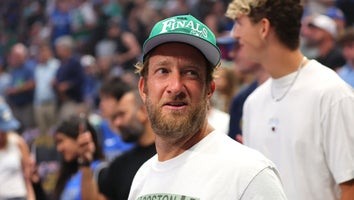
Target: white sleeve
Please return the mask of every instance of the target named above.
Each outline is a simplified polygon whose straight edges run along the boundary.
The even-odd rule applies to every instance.
[[[322,126],[324,131],[323,140],[323,145],[324,153],[329,168],[335,180],[338,184],[354,179],[354,131],[353,127],[354,117],[354,99],[353,95],[343,98],[330,106],[330,107],[323,117]]]
[[[249,184],[241,198],[241,200],[266,200],[270,199],[275,200],[285,200],[287,199],[285,194],[279,177],[276,172],[271,168],[268,167],[259,172],[253,179]]]

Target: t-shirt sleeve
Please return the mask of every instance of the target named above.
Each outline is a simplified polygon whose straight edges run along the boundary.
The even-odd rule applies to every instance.
[[[281,200],[285,200],[287,199],[284,192],[280,179],[276,172],[271,168],[268,167],[259,172],[252,180],[249,184],[244,192],[244,193],[241,198],[241,200],[249,200],[264,199]]]
[[[328,167],[335,180],[338,184],[354,179],[354,131],[353,127],[354,117],[354,100],[353,96],[348,96],[339,100],[331,105],[329,110],[325,113],[322,121],[323,131],[324,129],[323,142],[324,154],[325,154]]]

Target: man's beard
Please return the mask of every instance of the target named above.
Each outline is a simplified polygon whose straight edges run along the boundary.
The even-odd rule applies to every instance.
[[[138,142],[138,141],[143,134],[145,130],[145,125],[138,121],[138,120],[135,115],[135,117],[130,121],[129,125],[123,126],[118,127],[120,133],[123,141],[126,142]]]
[[[153,129],[155,133],[161,137],[165,138],[174,139],[178,140],[186,136],[192,135],[198,131],[203,125],[205,118],[206,120],[207,108],[207,100],[205,97],[194,107],[188,107],[187,113],[183,111],[177,110],[171,110],[166,113],[162,113],[161,105],[154,105],[149,98],[148,93],[147,95],[146,105],[150,122]]]

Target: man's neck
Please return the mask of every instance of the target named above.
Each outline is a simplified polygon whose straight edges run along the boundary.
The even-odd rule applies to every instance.
[[[292,73],[298,70],[299,66],[299,65],[302,61],[304,57],[302,53],[301,53],[299,49],[293,51],[291,50],[286,49],[280,50],[281,49],[278,50],[270,51],[270,55],[264,58],[261,62],[264,67],[271,77],[277,79]]]
[[[215,129],[208,124],[201,129],[195,133],[196,134],[186,136],[186,137],[174,140],[169,138],[161,138],[160,136],[156,135],[155,143],[156,145],[158,157],[159,162],[160,161],[165,161],[173,158],[176,157],[184,152],[199,142],[214,130]]]

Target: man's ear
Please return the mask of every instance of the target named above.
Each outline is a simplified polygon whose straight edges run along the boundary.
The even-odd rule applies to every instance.
[[[145,90],[146,92],[145,83],[145,79],[142,77],[140,77],[138,85],[139,93],[141,97],[143,102],[145,103],[146,99],[146,94]]]
[[[271,25],[270,21],[266,18],[262,18],[259,23],[261,27],[260,28],[260,32],[262,39],[266,39],[264,38],[268,37],[271,27]]]
[[[211,97],[213,94],[215,90],[216,84],[215,86],[215,81],[213,81],[215,80],[211,81],[210,86],[208,90],[208,94],[207,92],[208,96],[208,98],[212,98]]]

